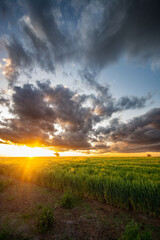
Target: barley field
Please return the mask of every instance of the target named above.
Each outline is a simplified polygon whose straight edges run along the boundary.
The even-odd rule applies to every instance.
[[[125,209],[133,210],[137,212],[141,212],[155,216],[160,217],[160,157],[146,157],[142,158],[138,157],[127,158],[117,157],[56,157],[39,157],[37,158],[0,158],[0,174],[11,176],[22,180],[27,181],[53,189],[56,189],[64,191],[68,189],[81,196],[92,199],[96,199],[100,201],[104,201],[108,204]]]

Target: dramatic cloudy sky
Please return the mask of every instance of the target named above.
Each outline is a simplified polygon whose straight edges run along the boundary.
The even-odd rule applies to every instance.
[[[160,0],[41,0],[0,0],[0,141],[1,149],[7,145],[20,145],[44,147],[53,151],[85,153],[123,153],[160,152]]]

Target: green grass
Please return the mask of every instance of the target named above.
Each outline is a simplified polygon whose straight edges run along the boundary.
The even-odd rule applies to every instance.
[[[30,240],[28,239],[32,240],[30,238],[26,237],[25,237],[19,233],[16,233],[12,228],[6,227],[1,229],[0,230],[0,240]]]
[[[0,180],[0,192],[1,192],[9,186],[12,185],[12,181],[10,180]]]
[[[60,204],[63,208],[68,209],[72,209],[74,206],[74,200],[75,200],[73,195],[72,192],[69,191],[64,193],[60,202]]]
[[[48,231],[53,227],[54,219],[54,211],[52,206],[48,205],[44,205],[40,210],[40,213],[36,219],[37,225],[37,229],[39,233],[44,233]]]
[[[147,229],[143,230],[141,229],[141,225],[140,225],[137,223],[133,221],[131,221],[126,227],[122,237],[118,240],[134,240],[132,239],[137,240],[152,240],[151,233],[151,231]]]
[[[21,217],[25,222],[29,221],[32,217],[33,216],[29,213],[25,213],[21,215]]]
[[[58,158],[54,157],[52,158],[0,158],[0,173],[18,178],[26,181],[30,181],[39,185],[47,187],[66,191],[67,189],[71,189],[74,194],[104,201],[109,204],[123,208],[145,213],[160,217],[160,158],[156,157],[147,158],[147,157],[142,158],[140,157],[126,158],[94,157],[62,157]]]

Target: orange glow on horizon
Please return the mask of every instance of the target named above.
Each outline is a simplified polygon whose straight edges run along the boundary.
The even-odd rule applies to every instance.
[[[0,157],[45,157],[50,156],[55,157],[54,153],[57,152],[61,153],[60,154],[60,156],[91,156],[114,157],[137,157],[135,156],[143,157],[148,155],[146,154],[150,154],[153,156],[160,156],[160,153],[158,152],[151,152],[133,153],[115,153],[107,152],[102,154],[98,154],[98,150],[96,155],[96,152],[88,154],[80,151],[74,151],[76,150],[70,151],[60,152],[55,149],[55,148],[40,147],[34,146],[36,147],[31,147],[23,145],[6,144],[1,143],[0,146]]]

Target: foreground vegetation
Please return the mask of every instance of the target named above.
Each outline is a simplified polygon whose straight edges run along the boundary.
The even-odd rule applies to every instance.
[[[156,157],[144,158],[119,158],[97,157],[66,157],[56,158],[51,158],[0,158],[0,174],[3,174],[34,183],[51,188],[63,190],[67,189],[79,195],[104,201],[108,204],[149,214],[159,217],[160,215],[160,158]]]
[[[4,186],[0,193],[0,210],[1,214],[0,221],[0,239],[27,240],[41,239],[78,240],[82,240],[99,239],[104,240],[108,239],[117,240],[156,240],[160,239],[160,219],[151,217],[146,215],[120,209],[107,205],[103,202],[94,201],[82,198],[76,195],[70,190],[64,192],[60,191],[52,190],[48,188],[29,183],[2,175],[0,175],[0,180],[3,186]]]
[[[126,225],[125,230],[121,238],[117,239],[120,240],[152,240],[151,231],[149,230],[142,230],[140,225],[132,220],[129,224]],[[23,240],[32,240],[33,238],[29,237],[25,237],[21,234],[19,233],[17,234],[11,227],[7,226],[7,227],[0,229],[0,240]],[[40,226],[38,226],[38,229],[39,233],[43,233],[43,234],[50,230],[52,226],[52,224],[53,215],[47,216],[47,218],[44,214],[43,218],[44,219],[40,221]],[[62,239],[65,240],[72,240],[72,238],[64,236],[64,238],[62,235]],[[45,210],[50,211],[50,209],[48,210],[47,207],[48,206],[44,206],[45,211],[47,211]],[[48,226],[48,222],[51,223],[51,225],[49,224]]]

